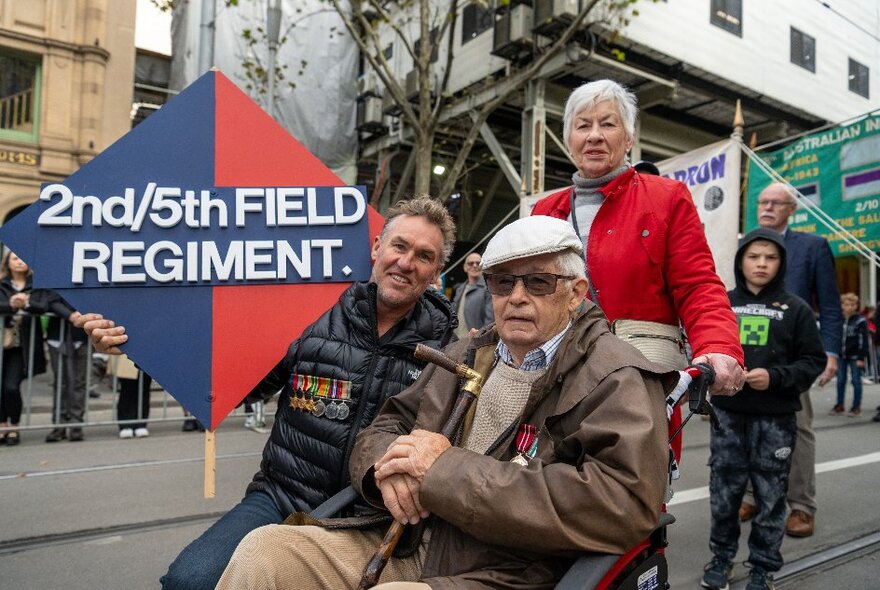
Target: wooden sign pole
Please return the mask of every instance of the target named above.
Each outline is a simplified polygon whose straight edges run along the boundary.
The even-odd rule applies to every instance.
[[[205,431],[205,452],[204,475],[204,498],[215,498],[215,493],[216,456],[215,437],[215,432],[207,429]]]

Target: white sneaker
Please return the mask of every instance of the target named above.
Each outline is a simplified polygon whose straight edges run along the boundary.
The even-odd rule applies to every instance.
[[[119,431],[119,438],[122,439],[129,439],[133,437],[134,436],[134,432],[132,428],[124,428]]]
[[[149,436],[149,432],[147,428],[145,427],[141,427],[134,430],[134,436],[137,438],[142,438],[147,437]]]
[[[253,415],[248,415],[250,416],[247,416],[244,422],[244,427],[247,428],[251,428],[254,424],[254,419]]]

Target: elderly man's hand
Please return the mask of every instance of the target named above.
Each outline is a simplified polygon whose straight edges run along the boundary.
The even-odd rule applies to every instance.
[[[715,380],[709,390],[710,395],[732,396],[742,388],[745,382],[745,373],[743,369],[735,359],[729,355],[718,353],[708,353],[693,359],[693,364],[697,364],[702,363],[710,365],[715,371]]]
[[[376,484],[382,495],[384,505],[391,513],[394,519],[404,525],[418,523],[420,519],[427,517],[429,513],[422,507],[419,501],[420,483],[408,475],[395,474],[382,479],[376,478]]]
[[[385,454],[375,465],[377,481],[395,474],[406,474],[421,482],[428,470],[442,453],[451,446],[447,438],[440,434],[418,429],[407,435],[398,437],[389,447]]]
[[[105,319],[100,314],[92,313],[87,313],[79,316],[74,323],[77,327],[83,328],[89,336],[97,352],[119,355],[124,353],[117,347],[128,340],[124,326],[118,326],[111,320]]]
[[[819,377],[818,382],[820,386],[826,385],[832,378],[836,376],[838,368],[838,361],[837,357],[831,355],[827,355],[826,368]]]

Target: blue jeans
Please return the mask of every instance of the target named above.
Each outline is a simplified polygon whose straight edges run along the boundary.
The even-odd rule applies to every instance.
[[[168,571],[160,580],[163,590],[213,590],[219,580],[239,542],[251,531],[261,526],[269,524],[280,524],[284,519],[270,495],[264,492],[257,491],[247,495],[234,507],[182,551],[170,566]]]
[[[837,381],[837,405],[843,407],[845,402],[845,395],[847,372],[847,368],[849,365],[852,378],[854,394],[852,409],[856,409],[861,407],[862,391],[861,369],[857,365],[857,358],[839,358]]]

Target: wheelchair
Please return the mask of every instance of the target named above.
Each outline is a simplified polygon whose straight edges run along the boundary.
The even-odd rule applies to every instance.
[[[623,555],[588,553],[580,557],[556,585],[556,590],[669,590],[668,566],[664,551],[668,545],[667,527],[675,522],[675,517],[667,512],[664,505],[658,524],[649,536]],[[714,380],[714,371],[710,366],[701,364],[682,369],[678,386],[666,397],[667,415],[672,416],[685,394],[688,398],[689,415],[670,433],[669,444],[679,436],[683,428],[694,414],[709,415],[715,428],[717,420],[707,398],[709,387]],[[316,519],[329,518],[339,513],[358,499],[357,493],[349,486],[326,501],[309,514]],[[678,469],[670,447],[669,480],[670,490],[674,472]],[[671,495],[667,494],[667,502]]]

